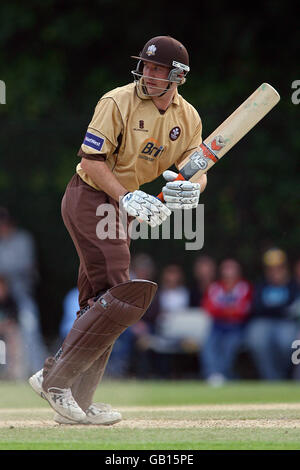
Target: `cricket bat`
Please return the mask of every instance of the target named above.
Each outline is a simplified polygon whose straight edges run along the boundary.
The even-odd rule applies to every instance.
[[[179,174],[176,180],[189,180],[192,182],[198,182],[203,173],[205,173],[217,162],[240,140],[280,101],[280,95],[272,86],[267,83],[263,83],[213,132],[208,136],[198,148],[193,150],[179,165]],[[163,194],[161,193],[157,197],[163,202]]]

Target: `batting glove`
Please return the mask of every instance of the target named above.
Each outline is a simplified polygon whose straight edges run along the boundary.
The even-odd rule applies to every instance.
[[[140,221],[144,221],[152,227],[154,227],[161,224],[171,213],[170,209],[157,198],[137,189],[136,191],[125,194],[120,202],[129,215],[136,217]]]
[[[169,209],[191,209],[196,208],[199,202],[200,192],[200,183],[193,183],[189,181],[181,181],[183,180],[173,181],[177,178],[178,174],[172,171],[168,170],[163,173],[163,178],[167,181],[166,185],[162,189],[163,194],[166,205]]]

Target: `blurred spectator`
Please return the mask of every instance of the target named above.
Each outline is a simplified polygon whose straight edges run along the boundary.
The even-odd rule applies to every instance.
[[[6,277],[13,297],[17,305],[19,322],[21,328],[24,346],[27,359],[27,370],[25,375],[29,375],[43,366],[44,359],[47,355],[41,333],[38,307],[34,297],[34,290],[37,279],[37,273],[35,249],[34,241],[31,235],[26,231],[17,227],[13,219],[6,208],[0,208],[0,274]]]
[[[156,267],[154,262],[151,256],[145,253],[138,253],[132,257],[130,268],[130,275],[131,279],[139,279],[154,280],[156,275]]]
[[[296,299],[291,306],[289,310],[290,312],[294,317],[297,321],[299,326],[298,332],[297,339],[300,340],[300,259],[297,259],[295,263],[294,264],[294,269],[293,271],[294,275],[294,279],[297,284],[299,291]],[[300,380],[300,366],[299,364],[295,364],[293,372],[293,378],[296,380]]]
[[[217,266],[215,260],[211,257],[207,255],[203,255],[196,258],[193,267],[193,275],[194,281],[190,291],[190,307],[198,307],[201,303],[204,293],[210,284],[215,281],[216,277]]]
[[[156,266],[154,261],[151,256],[145,253],[139,253],[132,258],[131,269],[131,279],[144,279],[152,281],[156,281]],[[155,324],[157,316],[159,312],[158,300],[158,296],[156,295],[148,309],[145,313],[141,321],[136,324],[133,327],[137,335],[139,331],[148,332],[153,332],[155,328]]]
[[[181,265],[175,264],[170,264],[163,268],[160,279],[158,290],[156,295],[157,307],[152,340],[151,346],[158,356],[155,356],[154,369],[155,375],[164,378],[169,378],[171,375],[171,365],[172,367],[171,355],[179,349],[178,340],[165,338],[163,332],[165,324],[172,320],[172,315],[178,312],[186,310],[189,306],[189,291],[186,285],[184,273]]]
[[[25,379],[24,373],[23,352],[23,347],[20,329],[18,324],[17,311],[16,305],[9,291],[9,287],[5,278],[0,275],[0,337],[2,341],[4,341],[6,349],[6,364],[0,366],[0,379],[15,380]]]
[[[157,295],[158,295],[159,309],[160,314],[168,313],[176,311],[176,310],[185,309],[189,306],[189,291],[185,284],[185,279],[183,270],[181,266],[176,264],[169,264],[163,269]]]
[[[211,316],[212,320],[211,326],[207,337],[200,354],[199,361],[202,366],[202,371],[205,379],[213,385],[223,384],[224,380],[234,378],[234,362],[243,339],[244,327],[250,311],[252,292],[252,286],[248,281],[242,278],[241,265],[234,259],[226,259],[220,264],[219,271],[219,279],[211,284],[206,291],[201,305],[207,313]]]
[[[299,294],[299,287],[296,282],[292,280],[288,265],[286,253],[277,248],[273,248],[266,251],[263,256],[264,279],[255,286],[251,320],[247,328],[247,344],[252,355],[261,378],[267,380],[283,380],[289,378],[292,365],[291,361],[292,343],[297,337],[299,327],[295,318],[292,313],[291,308]]]
[[[69,290],[65,296],[63,300],[63,315],[60,323],[59,330],[59,335],[62,342],[72,327],[77,315],[76,315],[80,308],[78,299],[79,295],[78,287],[74,287]]]

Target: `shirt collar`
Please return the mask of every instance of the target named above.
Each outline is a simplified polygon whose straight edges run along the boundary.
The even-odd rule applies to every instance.
[[[172,103],[176,105],[177,105],[181,104],[179,102],[179,98],[178,89],[176,88]]]

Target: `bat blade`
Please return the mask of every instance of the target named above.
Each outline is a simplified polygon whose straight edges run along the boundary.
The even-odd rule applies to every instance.
[[[213,132],[208,136],[198,148],[194,150],[183,160],[179,166],[179,179],[189,180],[193,182],[198,182],[203,173],[205,173],[218,161],[239,141],[280,101],[280,95],[272,86],[267,83],[263,83]],[[162,192],[157,197],[163,201]]]

